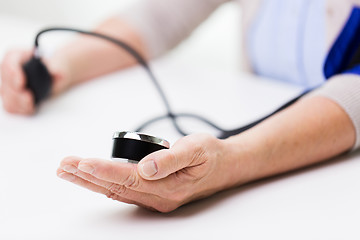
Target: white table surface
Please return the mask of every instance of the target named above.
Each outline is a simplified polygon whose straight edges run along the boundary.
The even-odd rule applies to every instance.
[[[134,206],[116,202],[57,178],[55,171],[62,158],[69,155],[76,155],[84,157],[97,157],[109,159],[112,141],[111,137],[114,131],[131,129],[151,117],[163,113],[163,106],[142,68],[136,68],[106,76],[100,80],[79,86],[56,98],[51,99],[43,104],[36,115],[32,117],[15,116],[0,110],[0,239],[179,239],[360,239],[360,157],[357,153],[337,158],[324,164],[265,180],[217,194],[212,197],[185,206],[169,214],[154,213]],[[152,64],[175,110],[194,112],[204,115],[225,127],[236,127],[263,115],[299,92],[299,88],[239,73],[229,73],[212,69],[199,68],[168,58]],[[164,121],[149,128],[149,132],[166,138],[173,143],[179,137],[168,122]]]

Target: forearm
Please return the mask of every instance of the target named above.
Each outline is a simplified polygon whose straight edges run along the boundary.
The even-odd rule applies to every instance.
[[[55,69],[51,72],[60,72],[64,75],[60,77],[67,79],[63,83],[68,85],[72,85],[89,80],[95,77],[128,67],[136,63],[134,58],[116,45],[105,40],[90,36],[83,35],[79,35],[65,46],[59,49],[51,58],[47,60],[50,69]],[[138,51],[143,56],[147,59],[147,54],[140,36],[128,25],[117,18],[110,18],[99,25],[94,31],[105,34],[114,38],[124,41]],[[61,84],[54,84],[57,89],[54,89],[55,94],[70,86],[64,86]]]
[[[289,108],[283,111],[250,130],[239,135],[225,140],[230,148],[230,158],[232,166],[230,182],[236,185],[285,172],[323,161],[346,151],[350,149],[355,143],[355,130],[352,122],[344,110],[338,105],[330,99],[323,97],[316,96],[303,99]]]
[[[219,6],[229,0],[204,0],[200,1],[182,0],[163,1],[159,0],[153,0],[149,1],[142,1],[115,17],[108,19],[94,30],[124,41],[134,48],[142,55],[146,58],[153,58],[161,54],[174,47],[186,37]],[[133,65],[135,61],[129,54],[122,50],[117,46],[101,39],[87,36],[79,36],[65,47],[58,50],[54,56],[46,61],[54,80],[53,95],[61,92],[72,85],[83,82],[98,76]]]

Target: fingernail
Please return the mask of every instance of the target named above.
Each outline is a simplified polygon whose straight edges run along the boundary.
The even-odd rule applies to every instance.
[[[149,177],[151,177],[155,175],[158,171],[156,163],[153,161],[148,161],[140,165],[141,166],[141,170],[144,176]]]
[[[75,176],[71,174],[64,172],[62,174],[61,172],[58,176],[63,179],[67,181],[72,182],[75,180]]]
[[[81,162],[78,166],[78,169],[86,173],[92,174],[94,171],[95,170],[91,165],[87,164],[81,164]]]
[[[65,165],[62,169],[67,172],[69,173],[76,174],[78,169],[72,165]]]

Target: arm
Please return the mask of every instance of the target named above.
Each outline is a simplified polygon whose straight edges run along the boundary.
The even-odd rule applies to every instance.
[[[59,50],[49,59],[43,59],[53,79],[53,84],[52,95],[58,94],[64,91],[68,88],[78,83],[87,81],[95,77],[135,64],[135,60],[124,51],[115,45],[101,39],[85,36],[79,36]],[[7,53],[1,65],[1,79],[2,79],[0,91],[4,108],[9,112],[19,114],[32,114],[36,111],[33,102],[33,97],[30,91],[26,87],[26,80],[21,66],[31,57],[31,51],[14,50]],[[129,44],[145,57],[147,57],[147,52],[139,35],[127,24],[118,18],[110,18],[98,26],[95,31],[107,34],[115,38],[118,38]]]
[[[176,45],[187,36],[221,4],[228,0],[170,0],[166,1],[158,0],[150,0],[141,2],[130,9],[101,23],[95,30],[126,42],[146,58],[151,58],[163,53]],[[118,47],[103,40],[85,36],[78,36],[77,38],[59,50],[49,59],[44,60],[54,80],[52,94],[55,95],[78,83],[85,82],[95,77],[131,66],[136,63],[134,59]],[[30,51],[11,51],[6,56],[1,65],[1,74],[2,82],[0,90],[4,108],[9,112],[20,114],[33,114],[35,110],[32,94],[26,88],[26,81],[21,67],[31,56]]]
[[[343,107],[331,99],[315,93],[298,102],[255,127],[243,133],[225,140],[220,140],[210,136],[201,134],[191,135],[180,139],[171,149],[158,151],[147,156],[137,165],[120,163],[96,159],[83,159],[75,157],[70,157],[63,160],[57,172],[58,176],[74,183],[105,195],[115,200],[135,204],[163,212],[169,212],[186,203],[196,199],[203,198],[222,190],[313,164],[318,163],[347,151],[354,146],[356,139],[355,123]],[[360,100],[356,102],[358,111],[360,104]]]
[[[136,49],[142,55],[147,59],[155,57],[169,50],[174,47],[183,40],[219,6],[229,0],[199,0],[195,1],[189,0],[149,0],[142,1],[116,16],[107,20],[95,29],[95,31],[123,40]],[[86,81],[93,78],[110,72],[128,67],[136,63],[132,57],[118,47],[103,40],[96,39],[86,36],[80,36],[65,47],[58,51],[56,55],[48,62],[50,66],[64,65],[68,66],[68,81],[63,81],[72,84]]]
[[[136,64],[136,60],[130,55],[116,45],[102,39],[84,35],[80,35],[65,46],[58,50],[51,58],[46,60],[51,73],[65,73],[59,77],[53,79],[55,80],[53,92],[56,94],[61,92],[71,86],[117,70],[119,70]],[[94,31],[105,34],[114,38],[122,40],[131,46],[140,53],[143,57],[148,58],[147,50],[140,35],[126,22],[119,18],[115,17],[108,19],[95,28]]]
[[[291,107],[264,122],[258,126],[241,135],[227,139],[235,152],[239,144],[245,145],[245,149],[251,149],[247,152],[254,160],[250,168],[254,170],[249,172],[251,173],[246,181],[250,181],[264,177],[273,175],[317,163],[338,155],[351,149],[359,148],[360,142],[360,77],[356,75],[348,74],[334,76],[330,79],[321,87],[313,92]],[[241,154],[241,149],[237,154]],[[233,156],[237,156],[236,152]]]
[[[271,118],[254,128],[243,134],[228,139],[227,141],[231,149],[232,154],[230,158],[232,163],[236,163],[233,167],[234,172],[243,172],[245,176],[240,177],[234,181],[239,184],[274,175],[317,163],[338,155],[350,149],[355,144],[355,132],[354,125],[345,111],[337,104],[330,99],[318,96],[311,96],[303,99],[295,105]]]

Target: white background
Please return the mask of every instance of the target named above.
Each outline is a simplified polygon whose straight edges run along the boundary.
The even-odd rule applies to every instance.
[[[43,27],[52,26],[70,26],[90,29],[107,17],[118,13],[124,10],[130,5],[138,1],[135,0],[101,0],[96,1],[76,0],[11,0],[0,0],[0,36],[10,39],[6,35],[11,35],[11,41],[5,44],[3,43],[0,48],[5,49],[21,46],[31,47],[32,37],[36,31]],[[240,35],[241,19],[241,10],[236,3],[227,3],[218,9],[204,24],[200,26],[188,40],[174,51],[172,53],[178,60],[212,68],[220,68],[232,71],[237,71],[241,66],[241,39]],[[24,22],[28,24],[29,28],[24,28]],[[19,25],[23,25],[19,30],[15,27]],[[22,31],[21,35],[17,31]]]
[[[169,214],[153,213],[137,207],[117,202],[59,179],[55,173],[61,159],[69,155],[109,159],[111,151],[111,137],[114,131],[132,129],[144,121],[163,112],[163,107],[141,67],[105,76],[100,80],[78,86],[58,97],[48,100],[34,117],[23,117],[12,115],[0,110],[0,240],[50,240],[143,239],[154,240],[215,239],[230,239],[319,240],[360,239],[359,225],[360,219],[360,173],[359,154],[346,156],[323,164],[223,192],[207,199],[187,205]],[[300,91],[292,86],[240,74],[231,74],[225,71],[188,66],[170,59],[164,59],[152,65],[175,110],[194,112],[209,118],[226,128],[235,127],[255,119],[263,115]],[[160,122],[146,131],[162,137],[173,143],[178,136],[168,122]]]
[[[88,27],[95,23],[102,18],[114,13],[116,13],[117,9],[123,9],[137,1],[135,0],[101,0],[96,1],[78,0],[54,0],[50,1],[46,0],[29,0],[25,1],[21,0],[14,0],[10,1],[6,0],[0,0],[0,14],[4,14],[20,16],[22,17],[49,24],[73,24],[76,26]]]
[[[170,214],[157,214],[132,206],[112,201],[102,196],[57,179],[55,172],[60,160],[67,155],[108,158],[111,150],[111,135],[115,130],[131,129],[148,118],[163,112],[162,106],[142,70],[137,67],[126,71],[105,76],[101,80],[78,86],[59,97],[47,101],[36,115],[30,118],[11,115],[0,109],[0,240],[55,239],[206,239],[308,239],[345,239],[360,240],[359,224],[360,220],[360,173],[359,154],[346,156],[330,162],[221,193],[202,201],[185,206]],[[154,63],[154,69],[177,111],[190,111],[206,116],[225,127],[234,127],[257,118],[298,92],[295,87],[236,73],[238,68],[238,10],[230,3],[222,8],[169,58]],[[0,56],[4,55],[6,49],[17,46],[31,46],[34,34],[41,27],[54,24],[77,26],[89,28],[102,18],[127,5],[130,1],[40,1],[0,0]],[[165,137],[173,143],[177,137],[168,123],[163,123],[151,129],[157,135]],[[134,89],[149,100],[145,103],[137,98],[129,104],[123,104],[125,100],[132,99]],[[107,93],[96,99],[99,92]]]

